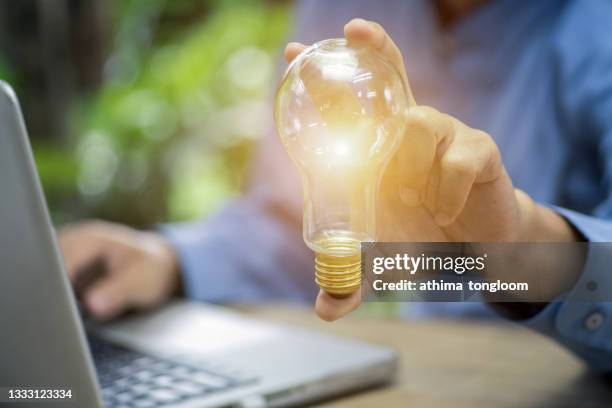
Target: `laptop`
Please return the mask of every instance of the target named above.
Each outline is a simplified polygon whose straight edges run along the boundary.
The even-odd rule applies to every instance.
[[[397,355],[393,350],[348,339],[334,337],[298,328],[260,321],[221,307],[178,301],[146,314],[134,316],[107,325],[83,324],[75,298],[64,268],[37,174],[20,109],[15,94],[7,84],[0,81],[0,406],[63,407],[95,408],[100,407],[170,407],[175,408],[210,407],[274,407],[306,404],[332,396],[385,383],[392,379],[397,367]]]

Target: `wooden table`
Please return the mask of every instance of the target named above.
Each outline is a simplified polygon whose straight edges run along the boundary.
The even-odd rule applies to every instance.
[[[435,320],[407,321],[359,316],[350,316],[337,322],[329,323],[318,320],[311,311],[284,305],[241,310],[254,316],[305,327],[337,335],[365,340],[375,344],[390,346],[398,350],[401,356],[400,371],[395,383],[385,387],[344,397],[317,405],[319,407],[381,408],[406,407],[539,407],[612,407],[612,380],[591,374],[580,361],[549,339],[517,325],[484,320],[470,321],[455,321]]]

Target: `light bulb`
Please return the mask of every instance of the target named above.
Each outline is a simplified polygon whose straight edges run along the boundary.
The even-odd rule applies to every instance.
[[[373,49],[350,45],[343,39],[328,39],[315,44],[302,52],[289,66],[279,85],[275,102],[275,119],[278,132],[287,151],[301,174],[304,199],[303,235],[306,243],[315,253],[315,281],[325,292],[337,297],[347,296],[359,289],[361,282],[361,243],[376,241],[376,204],[378,189],[384,169],[402,140],[405,117],[409,104],[404,82],[396,68]]]

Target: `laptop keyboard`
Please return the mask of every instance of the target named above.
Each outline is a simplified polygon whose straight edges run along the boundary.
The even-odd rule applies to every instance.
[[[138,408],[163,407],[196,398],[201,398],[214,393],[253,383],[256,378],[243,375],[229,374],[225,371],[196,367],[182,363],[154,357],[117,345],[96,337],[89,337],[89,343],[97,370],[102,392],[105,408]]]

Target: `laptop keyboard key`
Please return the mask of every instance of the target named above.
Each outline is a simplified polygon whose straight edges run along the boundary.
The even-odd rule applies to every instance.
[[[206,392],[207,389],[198,384],[192,382],[186,381],[179,381],[173,383],[173,388],[177,390],[185,396],[193,396],[200,395]]]
[[[137,358],[133,361],[133,363],[134,365],[145,366],[152,364],[156,361],[154,358],[146,356],[142,356]]]
[[[126,403],[133,400],[135,396],[130,392],[121,392],[123,393],[116,394],[114,398],[118,401],[123,402],[121,403]]]
[[[142,395],[146,394],[151,390],[152,386],[147,383],[140,383],[133,385],[131,389],[134,394],[138,395]]]
[[[137,408],[150,408],[158,406],[155,402],[147,399],[142,399],[144,400],[137,400],[133,402],[132,403],[132,407]]]
[[[170,371],[171,374],[176,376],[183,377],[188,377],[193,373],[198,371],[190,367],[184,366],[174,366]]]
[[[141,381],[147,381],[153,378],[155,375],[153,371],[146,370],[142,370],[135,373],[135,378]]]
[[[193,381],[203,385],[211,389],[219,389],[228,387],[230,384],[229,380],[219,376],[212,375],[206,372],[201,371],[191,375],[190,378]]]
[[[159,386],[164,387],[170,386],[174,383],[175,379],[175,378],[172,377],[167,375],[162,375],[153,379],[152,382]]]
[[[167,388],[157,388],[159,389],[154,389],[149,393],[149,397],[154,400],[158,402],[167,403],[174,402],[181,399],[181,395]]]

